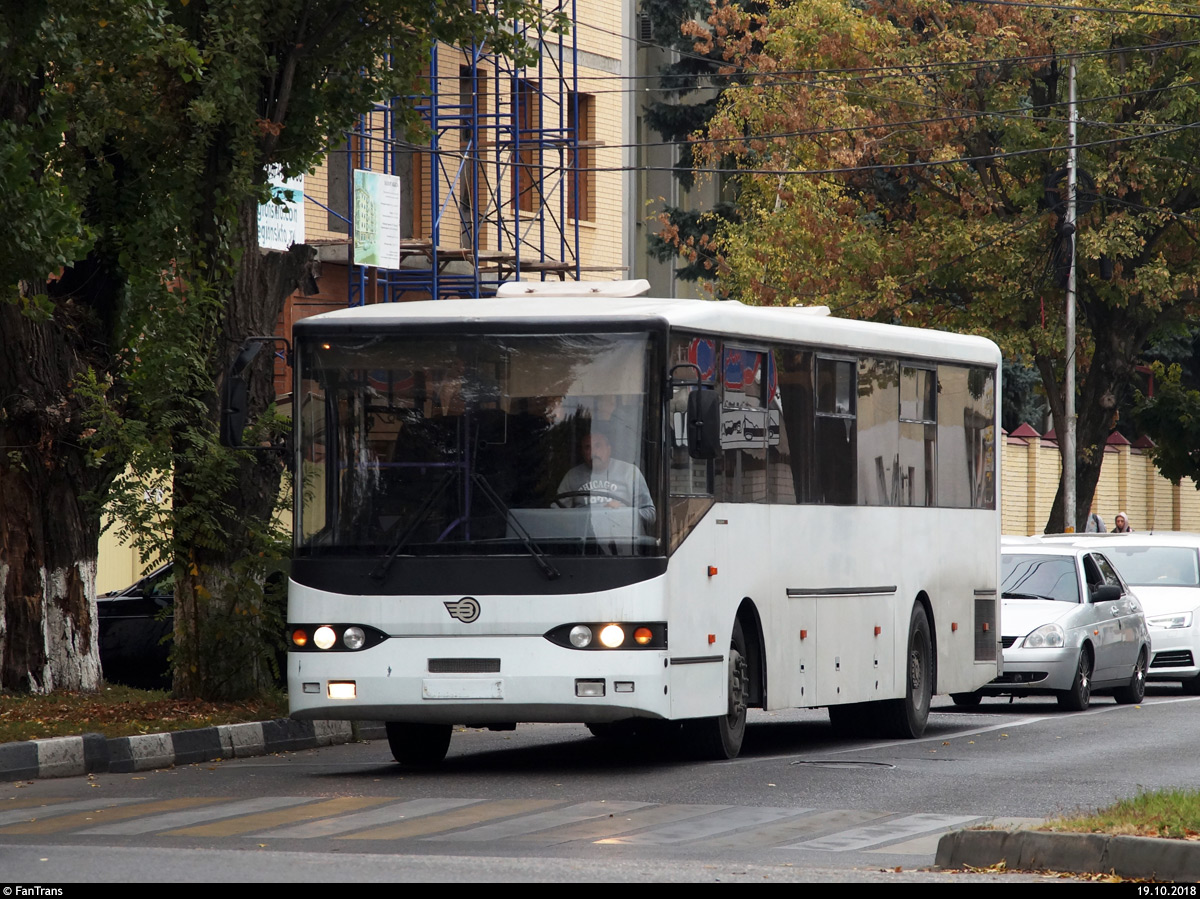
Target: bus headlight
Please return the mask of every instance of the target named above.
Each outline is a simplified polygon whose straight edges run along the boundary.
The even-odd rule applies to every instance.
[[[605,646],[609,648],[615,648],[623,644],[625,640],[625,632],[618,624],[609,624],[602,629],[599,636],[600,642]]]
[[[349,623],[289,623],[287,627],[287,644],[289,652],[350,652],[368,650],[388,639],[388,635],[379,629],[364,625]]]
[[[607,621],[570,623],[557,626],[544,634],[545,638],[556,645],[571,649],[596,651],[619,650],[665,650],[667,646],[667,627],[665,622],[617,622]]]

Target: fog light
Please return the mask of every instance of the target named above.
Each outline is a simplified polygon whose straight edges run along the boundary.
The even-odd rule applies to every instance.
[[[575,687],[576,696],[582,698],[602,697],[605,696],[605,680],[575,680]]]
[[[601,631],[599,637],[600,642],[607,648],[614,648],[623,644],[625,640],[625,635],[623,630],[619,625],[611,624],[604,627]]]
[[[570,630],[569,639],[572,645],[578,648],[585,648],[591,644],[592,640],[592,632],[589,627],[582,625],[577,625]]]
[[[328,626],[321,626],[316,629],[313,636],[313,641],[316,646],[323,650],[331,648],[336,643],[336,634],[332,628]]]
[[[343,638],[343,642],[346,648],[350,650],[356,650],[361,648],[365,642],[365,633],[360,627],[349,627],[344,631]]]
[[[346,682],[331,682],[328,683],[328,698],[342,700],[351,700],[356,698],[356,683],[352,681]]]

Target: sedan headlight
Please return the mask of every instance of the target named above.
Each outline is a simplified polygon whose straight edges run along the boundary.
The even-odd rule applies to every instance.
[[[1193,613],[1189,611],[1175,614],[1159,616],[1147,619],[1147,623],[1151,627],[1163,629],[1168,629],[1187,628],[1191,626]]]
[[[1027,636],[1023,643],[1024,648],[1058,648],[1065,645],[1065,635],[1063,630],[1058,624],[1047,624],[1036,629]]]

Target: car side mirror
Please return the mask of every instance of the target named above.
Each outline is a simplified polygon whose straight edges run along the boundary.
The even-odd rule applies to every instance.
[[[1091,588],[1090,593],[1090,601],[1094,603],[1116,601],[1120,600],[1123,594],[1122,590],[1119,586],[1104,584]]]

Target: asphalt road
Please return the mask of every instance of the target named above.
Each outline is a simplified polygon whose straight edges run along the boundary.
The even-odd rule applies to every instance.
[[[445,764],[432,772],[402,769],[380,741],[268,757],[207,763],[156,772],[0,784],[0,877],[9,882],[50,884],[115,880],[334,881],[446,880],[850,881],[993,880],[996,875],[925,873],[943,831],[991,820],[1042,818],[1094,807],[1145,788],[1196,785],[1195,747],[1200,740],[1200,698],[1182,696],[1177,687],[1151,686],[1142,706],[1120,706],[1101,696],[1085,714],[1060,713],[1052,700],[991,700],[967,712],[938,700],[925,738],[911,742],[836,738],[823,710],[754,714],[741,758],[720,764],[681,761],[674,746],[598,741],[577,725],[526,725],[510,732],[457,731]]]

